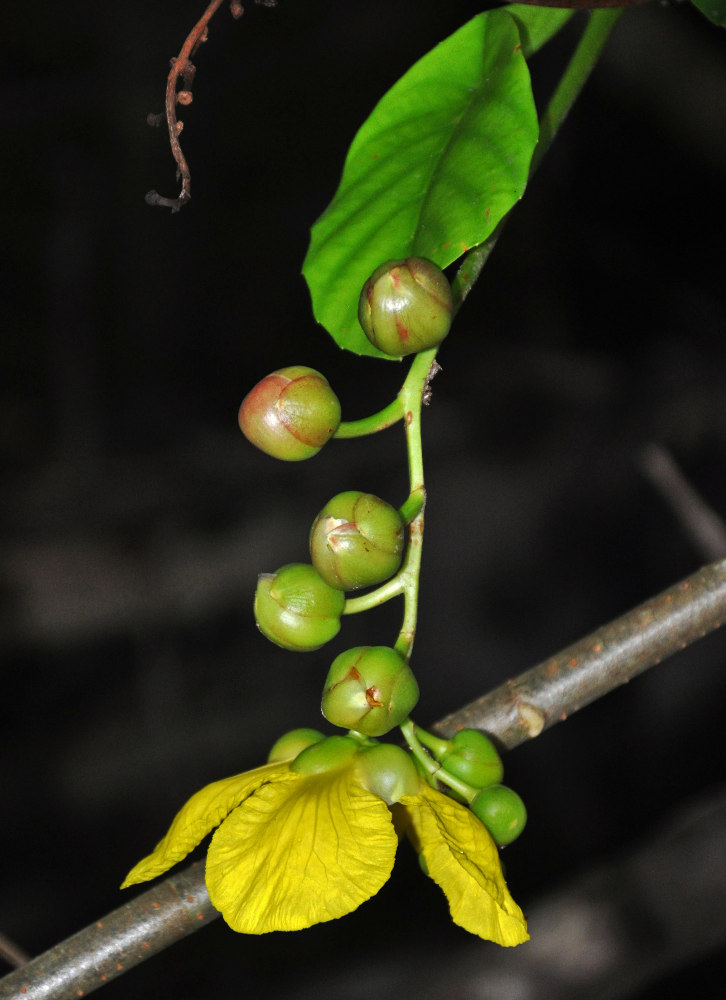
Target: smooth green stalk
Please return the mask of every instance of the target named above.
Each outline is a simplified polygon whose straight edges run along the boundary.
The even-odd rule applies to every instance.
[[[405,605],[403,623],[394,648],[407,662],[410,658],[414,642],[417,618],[419,583],[423,535],[425,492],[421,430],[421,412],[424,394],[434,365],[437,347],[417,354],[399,395],[403,406],[409,469],[409,499],[415,495],[421,497],[421,507],[409,524],[409,538],[404,562],[399,574],[402,580]]]
[[[412,492],[404,503],[398,510],[399,515],[405,524],[409,525],[422,510],[425,505],[425,487],[421,486]]]
[[[440,764],[431,758],[424,748],[417,735],[417,728],[409,717],[400,727],[403,736],[411,751],[426,773],[430,784],[434,787],[437,780],[443,783],[463,797],[467,802],[471,802],[478,791],[465,782],[448,773]]]
[[[402,419],[404,411],[400,393],[397,397],[383,409],[372,415],[353,421],[344,421],[340,423],[333,437],[337,439],[360,437],[376,433],[389,427]]]
[[[352,598],[348,598],[345,602],[342,614],[346,615],[359,613],[380,605],[403,592],[405,584],[402,574],[402,569],[393,578],[369,593]]]
[[[588,79],[615,25],[622,14],[624,7],[592,10],[588,22],[580,38],[569,63],[540,119],[540,135],[530,166],[529,175],[531,179]],[[455,314],[473,287],[498,240],[508,216],[504,217],[489,237],[466,254],[452,283],[452,291]]]
[[[588,79],[615,25],[623,12],[624,8],[593,9],[569,63],[556,88],[540,121],[540,137],[530,165],[530,178],[536,170]]]
[[[409,470],[409,496],[398,512],[409,525],[409,541],[402,566],[396,576],[368,594],[348,599],[345,604],[343,614],[355,614],[379,605],[399,594],[404,594],[404,614],[401,629],[394,648],[406,661],[410,659],[416,629],[423,529],[423,511],[425,503],[425,493],[421,431],[421,412],[424,394],[435,359],[436,349],[432,348],[415,356],[396,401],[404,418]]]

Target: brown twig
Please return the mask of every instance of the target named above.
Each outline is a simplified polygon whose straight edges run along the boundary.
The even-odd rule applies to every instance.
[[[200,45],[208,39],[208,23],[225,0],[212,0],[202,16],[188,35],[177,57],[172,59],[166,87],[165,112],[171,150],[177,166],[177,180],[181,179],[182,185],[179,197],[169,198],[160,195],[153,189],[144,196],[147,204],[170,208],[173,213],[177,212],[190,200],[191,173],[179,139],[184,124],[177,119],[177,104],[187,106],[193,101],[192,86],[196,69],[191,59]],[[238,18],[243,14],[243,8],[240,3],[235,0],[229,4],[232,16]],[[150,125],[159,125],[164,116],[151,114],[146,118]],[[183,85],[178,89],[180,77]]]
[[[534,737],[571,714],[719,627],[726,618],[726,559],[707,566],[584,639],[436,724],[433,728],[444,737],[468,725],[488,731],[508,750]],[[209,901],[201,861],[169,877],[102,919],[0,980],[0,1000],[70,1000],[86,994],[219,916]]]
[[[509,750],[532,738],[599,698],[719,627],[726,621],[726,559],[712,563],[543,662],[438,722],[433,727],[440,736],[449,737],[460,728],[471,727],[487,731],[505,749]]]

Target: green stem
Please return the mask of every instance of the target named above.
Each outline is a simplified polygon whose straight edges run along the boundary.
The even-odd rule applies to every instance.
[[[400,516],[406,525],[410,524],[423,509],[425,502],[425,489],[422,484],[412,492],[404,503],[398,510]]]
[[[615,25],[623,12],[623,8],[593,9],[568,65],[540,119],[540,136],[530,165],[529,180],[533,176],[591,73]],[[509,216],[505,216],[486,240],[472,249],[466,254],[452,283],[455,314],[471,290],[496,244]]]
[[[409,661],[413,647],[417,620],[420,568],[422,552],[425,494],[421,432],[421,413],[423,398],[435,360],[436,348],[432,348],[416,355],[399,395],[403,408],[409,468],[409,501],[401,508],[412,514],[415,505],[420,504],[418,512],[411,519],[409,525],[409,539],[403,565],[398,575],[402,583],[402,591],[404,595],[404,615],[400,633],[393,647],[405,660]]]
[[[333,437],[338,439],[359,437],[379,432],[391,426],[402,419],[404,411],[400,393],[394,400],[381,410],[376,413],[358,420],[341,422]]]
[[[448,773],[440,764],[432,759],[426,751],[418,737],[416,726],[409,717],[400,726],[401,732],[413,755],[425,771],[430,784],[435,787],[437,781],[443,783],[463,797],[467,802],[471,802],[478,791],[465,782]]]
[[[393,578],[374,590],[366,594],[346,600],[342,614],[346,615],[359,613],[380,605],[404,592],[404,581],[401,570]]]
[[[540,135],[530,168],[530,177],[533,175],[547,151],[590,75],[615,25],[623,12],[623,8],[593,9],[571,59],[540,121]]]

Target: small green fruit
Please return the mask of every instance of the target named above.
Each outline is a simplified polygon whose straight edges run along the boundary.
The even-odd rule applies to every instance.
[[[463,729],[456,733],[449,743],[449,748],[440,758],[440,762],[446,771],[477,789],[501,783],[503,775],[503,765],[497,750],[492,742],[484,733],[474,729]]]
[[[273,745],[268,755],[267,762],[274,763],[295,758],[303,750],[323,740],[324,734],[312,728],[301,727],[290,731],[282,735]]]
[[[419,791],[421,782],[411,755],[396,745],[382,743],[360,753],[356,760],[355,767],[356,775],[367,790],[381,798],[389,805],[399,801],[404,795],[415,794]]]
[[[341,417],[340,403],[324,376],[313,369],[303,366],[291,366],[276,371],[265,377],[247,394],[240,407],[238,418],[240,428],[250,442],[271,456],[288,461],[304,460],[315,455],[337,430]]]
[[[304,651],[316,650],[334,637],[340,629],[340,620],[345,602],[344,594],[326,584],[311,564],[295,564],[284,565],[275,574],[261,574],[258,579],[254,602],[254,613],[258,627],[263,634],[275,644],[289,650]]]
[[[404,544],[405,526],[397,510],[389,504],[375,496],[357,491],[347,491],[334,496],[318,515],[312,526],[309,542],[312,563],[328,585],[344,591],[350,591],[380,583],[391,577],[398,569],[401,563]]]
[[[428,259],[412,257],[402,260],[391,260],[377,268],[364,285],[359,300],[358,318],[365,335],[373,345],[386,354],[397,357],[419,352],[440,344],[449,333],[453,312],[453,301],[449,282],[441,270]]]
[[[413,673],[399,654],[390,647],[375,646],[371,647],[355,647],[342,653],[333,661],[325,682],[322,704],[323,715],[334,725],[374,737],[383,735],[405,720],[418,701],[419,689]]]
[[[346,736],[330,736],[308,747],[301,752],[290,765],[290,770],[296,773],[307,775],[323,773],[343,766],[347,763],[358,753],[360,745],[356,740]]]
[[[518,794],[506,786],[500,784],[481,790],[472,801],[470,808],[485,825],[498,845],[504,846],[510,843],[520,835],[526,825],[527,815],[525,805]]]

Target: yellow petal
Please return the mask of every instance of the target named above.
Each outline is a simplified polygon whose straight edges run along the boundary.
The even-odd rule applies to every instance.
[[[131,870],[122,884],[121,888],[152,879],[165,872],[184,857],[238,805],[264,783],[276,780],[289,772],[289,761],[263,766],[247,772],[209,784],[192,796],[175,817],[168,832],[151,854],[144,858]]]
[[[529,939],[523,914],[512,898],[504,880],[497,847],[481,821],[467,808],[426,784],[418,795],[402,797],[401,803],[410,814],[414,835],[423,854],[429,875],[442,889],[447,897],[453,921],[472,933],[505,946],[517,945]]]
[[[387,805],[356,782],[349,767],[314,775],[288,774],[282,781],[264,786],[232,813],[214,835],[207,856],[206,880],[211,902],[235,931],[256,934],[277,930],[296,930],[345,915],[376,893],[388,879],[393,865],[397,841]]]

